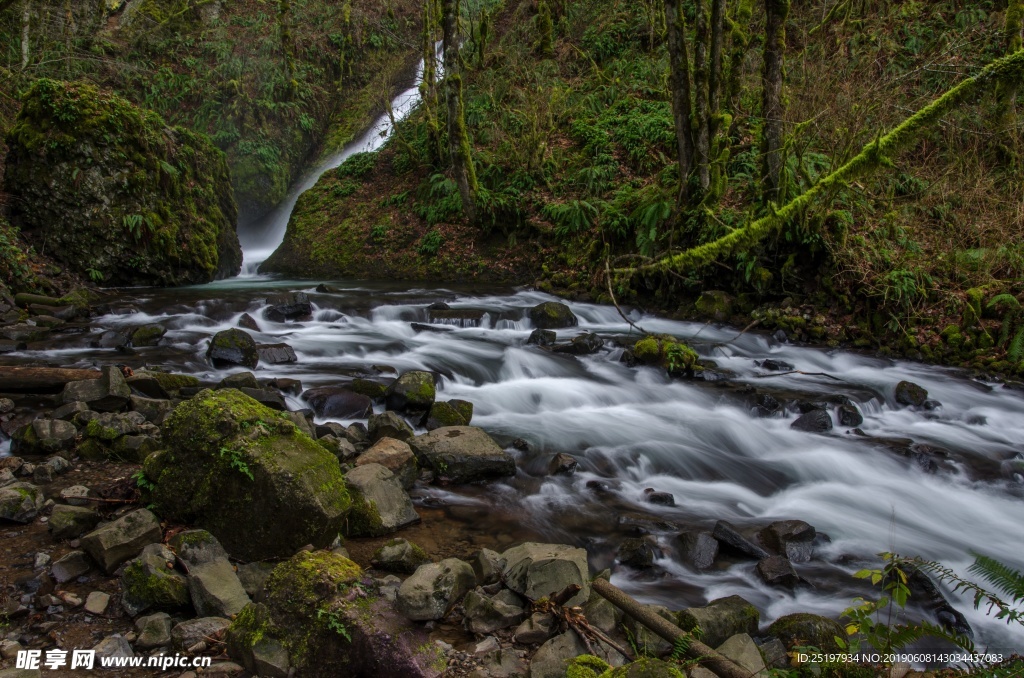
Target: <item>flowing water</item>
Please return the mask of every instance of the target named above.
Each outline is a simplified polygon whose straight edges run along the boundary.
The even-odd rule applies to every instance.
[[[523,311],[552,297],[531,291],[490,288],[414,288],[401,284],[340,281],[317,293],[316,283],[274,280],[254,273],[280,243],[295,200],[323,173],[354,153],[379,148],[391,133],[390,119],[383,115],[373,127],[300,181],[283,204],[259,223],[239,227],[245,256],[244,277],[189,289],[121,291],[114,309],[80,333],[65,333],[42,350],[9,355],[10,359],[73,366],[125,363],[188,372],[214,384],[226,374],[212,369],[203,355],[213,333],[236,326],[244,311],[260,319],[259,343],[290,343],[298,356],[297,364],[261,365],[256,376],[300,378],[305,387],[341,384],[355,376],[385,379],[379,368],[432,370],[441,375],[439,397],[468,399],[476,407],[473,421],[505,444],[524,438],[530,450],[514,452],[520,469],[515,477],[481,486],[417,488],[414,498],[423,511],[442,511],[451,530],[477,545],[500,549],[527,538],[586,546],[594,569],[613,566],[619,543],[640,531],[651,534],[661,550],[654,569],[642,574],[617,566],[613,581],[643,600],[676,609],[739,593],[759,607],[764,622],[798,610],[835,616],[868,589],[849,575],[863,567],[879,566],[873,555],[886,550],[938,560],[964,574],[972,548],[1024,570],[1024,393],[938,367],[778,343],[768,336],[633,313],[632,319],[649,332],[670,334],[690,342],[704,358],[716,361],[726,379],[713,383],[673,380],[654,367],[631,368],[621,361],[624,343],[636,338],[613,307],[570,303],[580,326],[558,332],[560,342],[585,331],[605,337],[605,349],[584,358],[554,353],[525,343],[533,327]],[[809,585],[792,592],[765,587],[750,561],[724,559],[711,571],[695,572],[679,560],[674,539],[682,529],[709,529],[722,518],[745,530],[780,519],[803,519],[831,538],[817,543],[813,561],[796,566]],[[865,415],[860,434],[839,426],[824,435],[793,430],[794,408],[764,418],[753,405],[756,393],[773,393],[783,402],[851,399]],[[101,330],[128,328],[158,322],[169,330],[161,345],[129,355],[89,347]],[[1024,650],[1024,634],[952,598],[976,630],[980,646],[997,651]],[[312,321],[276,323],[261,318],[267,296],[299,290],[308,292],[316,307]],[[893,400],[894,385],[905,379],[921,384],[942,406],[931,410],[900,409]],[[479,321],[433,324],[433,331],[417,331],[411,323],[431,323],[427,304],[438,301],[483,313]],[[580,461],[574,476],[550,476],[547,462],[560,451]],[[395,118],[406,116],[419,99],[415,84],[393,100]],[[788,362],[800,373],[780,374],[761,369],[756,362],[769,357]],[[643,500],[648,487],[674,495],[676,506],[654,505]],[[292,409],[306,407],[300,397],[288,397]]]
[[[23,358],[55,360],[69,366],[120,362],[155,365],[190,372],[211,383],[225,376],[208,365],[203,352],[212,333],[235,326],[244,311],[259,319],[258,343],[288,342],[298,354],[298,363],[259,367],[259,378],[298,377],[305,387],[343,383],[354,376],[383,377],[378,368],[432,370],[441,375],[439,398],[462,398],[475,403],[474,422],[506,444],[519,437],[529,442],[529,452],[515,452],[520,469],[516,477],[482,486],[418,489],[415,498],[421,506],[442,508],[476,543],[501,548],[524,538],[585,545],[596,569],[611,566],[620,541],[644,524],[663,551],[653,572],[641,575],[617,567],[614,581],[643,599],[677,608],[736,593],[750,599],[768,620],[796,610],[836,615],[864,590],[849,574],[877,563],[871,555],[887,550],[939,560],[964,573],[971,548],[1023,568],[1024,485],[1020,475],[1024,445],[1024,393],[945,369],[852,353],[781,344],[764,335],[634,314],[645,330],[683,338],[733,376],[715,383],[672,380],[655,367],[630,368],[620,360],[630,328],[610,306],[570,303],[580,326],[558,332],[560,342],[585,331],[606,338],[606,348],[585,358],[554,353],[526,343],[532,327],[525,310],[552,297],[535,292],[494,289],[412,289],[398,284],[338,282],[319,294],[314,283],[248,278],[177,290],[135,290],[120,298],[125,306],[94,322],[93,332],[157,322],[170,329],[162,345],[127,356],[87,347],[95,335],[69,335],[61,346]],[[814,560],[796,566],[811,585],[792,593],[764,586],[750,561],[727,561],[701,574],[680,563],[673,538],[682,528],[709,528],[720,518],[746,529],[778,519],[804,519],[832,539],[816,547]],[[826,435],[791,430],[796,411],[761,417],[753,405],[754,390],[792,399],[817,400],[844,395],[864,412],[863,437],[838,426]],[[307,291],[316,306],[313,320],[274,324],[259,314],[267,296],[293,290]],[[985,646],[1024,649],[1022,634],[958,601]],[[427,304],[438,301],[484,312],[480,320],[416,331],[411,323],[431,323]],[[942,406],[930,411],[897,408],[893,400],[894,385],[905,378],[922,385]],[[580,469],[573,476],[549,476],[546,463],[558,451],[578,458]],[[947,451],[926,464],[904,454],[909,442],[878,439],[903,438]],[[786,361],[805,374],[777,375],[755,363],[769,357]],[[657,506],[643,501],[646,488],[673,493],[676,507]],[[293,409],[306,406],[298,397],[289,398]]]

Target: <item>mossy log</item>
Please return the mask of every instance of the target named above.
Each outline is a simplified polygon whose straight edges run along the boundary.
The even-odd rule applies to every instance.
[[[641,266],[612,269],[615,275],[630,276],[638,273],[697,268],[732,254],[749,249],[811,204],[820,196],[882,166],[891,166],[891,155],[915,139],[920,131],[938,120],[956,106],[986,88],[1000,82],[1018,79],[1024,75],[1024,48],[1007,56],[994,60],[975,75],[964,80],[916,112],[890,131],[864,146],[858,154],[799,196],[778,208],[772,207],[768,214],[716,240]]]

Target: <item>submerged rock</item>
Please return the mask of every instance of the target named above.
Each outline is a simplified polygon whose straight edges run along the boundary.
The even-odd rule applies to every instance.
[[[274,412],[234,389],[218,391],[206,390],[179,405],[164,424],[163,437],[167,451],[160,462],[144,466],[148,479],[157,486],[152,496],[163,517],[199,526],[213,534],[233,556],[250,560],[291,555],[306,543],[325,548],[340,532],[351,502],[336,458],[299,430],[283,413]]]
[[[83,279],[99,275],[107,285],[173,285],[202,283],[236,274],[240,270],[241,253],[235,228],[236,208],[224,155],[205,136],[180,127],[169,127],[159,116],[90,84],[43,79],[37,80],[26,93],[18,119],[10,131],[5,187],[12,196],[12,221],[32,240],[46,243],[45,251]]]
[[[923,407],[928,399],[928,392],[922,387],[910,381],[901,381],[895,386],[894,399],[899,405],[911,407]]]
[[[832,429],[833,425],[831,416],[828,411],[819,409],[814,409],[802,415],[792,422],[791,428],[797,430],[815,433],[823,433]]]
[[[535,328],[543,330],[559,329],[577,326],[578,320],[569,307],[563,303],[550,301],[542,303],[530,309],[528,315]]]

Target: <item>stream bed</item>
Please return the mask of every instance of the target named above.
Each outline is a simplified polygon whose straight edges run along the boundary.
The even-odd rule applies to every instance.
[[[387,382],[393,371],[428,370],[440,374],[438,399],[466,399],[476,407],[473,421],[515,453],[519,471],[506,481],[449,488],[419,484],[412,494],[419,509],[444,519],[445,531],[474,546],[501,549],[525,539],[584,545],[595,572],[613,566],[613,582],[643,600],[678,609],[739,593],[762,610],[762,623],[797,610],[835,616],[870,589],[850,575],[860,568],[880,566],[874,554],[887,551],[941,561],[964,575],[974,550],[1024,569],[1024,392],[956,371],[851,352],[790,345],[763,334],[632,313],[631,319],[649,332],[677,336],[717,365],[706,381],[671,379],[660,368],[627,366],[622,352],[638,336],[611,306],[569,303],[580,325],[557,332],[559,343],[589,331],[600,335],[605,346],[588,356],[565,355],[526,342],[533,329],[526,310],[554,297],[531,291],[478,287],[460,289],[346,281],[319,283],[244,277],[203,286],[170,290],[118,290],[108,312],[77,332],[64,332],[40,350],[8,354],[7,362],[83,367],[114,364],[189,372],[212,385],[231,371],[212,369],[204,354],[213,333],[237,326],[243,312],[255,317],[261,331],[252,333],[258,343],[288,343],[299,359],[293,363],[259,366],[257,378],[299,378],[305,388],[344,384],[357,376]],[[812,560],[795,565],[806,584],[792,591],[765,586],[752,561],[720,558],[712,569],[698,572],[679,559],[677,534],[686,529],[710,529],[719,519],[750,530],[784,519],[805,520],[819,532]],[[1024,648],[1023,634],[946,592],[974,628],[979,648],[1007,652]],[[91,347],[102,331],[126,329],[155,322],[169,330],[159,345],[126,353]],[[310,321],[271,322],[261,314],[268,297],[295,291],[307,292],[315,308]],[[655,567],[637,571],[614,563],[622,541],[643,534],[656,545]],[[801,408],[824,407],[837,425],[823,434],[791,429]],[[893,388],[903,379],[920,384],[935,403],[916,409],[896,405]],[[555,453],[567,453],[579,463],[574,475],[551,475],[548,466]],[[858,427],[839,425],[836,406],[852,402],[865,419]],[[427,307],[438,301],[465,312],[458,319],[433,317]],[[674,507],[648,502],[648,490],[672,494]],[[758,407],[766,393],[782,405],[773,413]],[[291,410],[307,407],[301,396],[288,396]],[[782,372],[765,369],[764,359],[784,362]]]

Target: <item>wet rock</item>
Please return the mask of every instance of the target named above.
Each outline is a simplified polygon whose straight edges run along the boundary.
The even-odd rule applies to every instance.
[[[721,547],[733,553],[761,560],[770,556],[766,550],[755,544],[739,533],[734,526],[725,521],[718,521],[713,528],[712,536],[720,542]]]
[[[735,300],[733,296],[723,291],[715,290],[709,290],[702,293],[694,305],[698,313],[717,322],[725,322],[733,315]]]
[[[37,419],[19,429],[12,437],[11,446],[12,454],[33,456],[51,454],[71,449],[74,445],[77,429],[71,422],[58,419]]]
[[[128,563],[121,575],[122,605],[133,615],[152,608],[165,609],[179,609],[189,607],[190,599],[188,582],[184,576],[173,568],[175,561],[175,555],[163,544],[156,543],[146,546],[138,557]]]
[[[251,602],[229,561],[224,557],[195,565],[189,569],[188,587],[193,605],[200,616],[231,617],[237,614]]]
[[[214,367],[221,368],[237,365],[255,369],[259,361],[259,356],[255,342],[250,334],[238,329],[230,329],[216,333],[212,338],[206,353],[207,358],[211,361]]]
[[[59,583],[65,583],[73,580],[87,573],[90,569],[90,565],[84,552],[76,550],[70,552],[53,563],[51,567],[51,573],[55,581]]]
[[[505,562],[503,577],[508,588],[532,600],[559,593],[572,584],[580,585],[580,591],[566,602],[567,606],[578,605],[586,601],[590,594],[590,578],[586,550],[563,545],[544,544],[531,542],[514,547],[504,552],[501,557]]]
[[[833,425],[831,415],[825,410],[816,409],[803,414],[791,423],[791,428],[797,430],[814,433],[823,433],[832,429]]]
[[[75,538],[95,528],[100,519],[99,513],[89,508],[63,505],[57,505],[52,509],[48,526],[53,538],[58,540]]]
[[[257,402],[273,410],[280,412],[287,411],[288,407],[284,399],[280,393],[274,390],[268,389],[263,389],[241,388],[240,391]]]
[[[248,313],[243,313],[238,320],[237,326],[242,329],[249,330],[253,332],[260,332],[261,330],[257,321]]]
[[[558,345],[553,348],[553,352],[581,356],[594,354],[603,348],[604,342],[597,334],[591,333],[586,333],[572,339],[569,344]]]
[[[359,453],[353,444],[344,438],[339,438],[333,435],[327,435],[318,439],[317,443],[333,455],[338,458],[339,462],[346,463],[357,457]]]
[[[758,417],[769,417],[775,414],[781,410],[781,403],[771,394],[763,393],[757,395],[755,399]]]
[[[289,320],[311,320],[313,308],[307,294],[299,291],[288,295],[283,295],[269,299],[270,306],[264,310],[264,317],[270,321],[283,323]]]
[[[775,521],[759,533],[760,540],[768,548],[794,562],[806,562],[810,560],[816,535],[814,527],[803,521],[798,520]]]
[[[862,414],[855,404],[843,404],[838,406],[836,412],[840,426],[853,427],[860,426],[864,420]]]
[[[543,347],[553,346],[557,340],[557,336],[555,332],[551,330],[539,329],[535,329],[529,336],[526,343],[529,344],[534,344]]]
[[[411,426],[398,414],[392,411],[387,411],[380,414],[369,415],[367,437],[370,442],[376,442],[386,437],[406,442],[412,440],[415,434]]]
[[[776,637],[789,649],[796,645],[817,647],[820,651],[830,652],[838,652],[839,648],[835,641],[835,637],[846,638],[846,632],[842,625],[831,619],[810,613],[797,613],[780,617],[767,628],[767,635]]]
[[[69,382],[64,388],[61,398],[63,403],[81,402],[86,404],[91,410],[102,412],[115,412],[123,410],[127,405],[131,395],[131,391],[121,372],[117,367],[108,366],[101,369],[101,378]]]
[[[678,545],[681,558],[683,562],[698,570],[703,570],[712,567],[718,554],[719,548],[719,542],[708,531],[687,531],[678,536]]]
[[[565,328],[577,326],[578,320],[569,307],[564,303],[549,301],[540,304],[530,309],[528,315],[535,328],[545,330]]]
[[[427,564],[420,567],[400,587],[397,596],[398,611],[414,622],[442,619],[451,609],[476,584],[472,566],[458,559],[450,558],[437,563]]]
[[[131,334],[131,344],[136,347],[148,347],[157,346],[166,332],[166,328],[157,324],[148,324],[135,329]]]
[[[373,411],[373,401],[368,397],[340,387],[321,387],[307,390],[302,396],[318,416],[343,419],[364,418],[369,417]]]
[[[768,358],[760,362],[759,365],[762,369],[769,371],[776,371],[781,372],[792,371],[796,368],[791,364],[782,360]]]
[[[202,617],[184,621],[174,626],[171,631],[172,646],[177,651],[184,652],[209,638],[218,638],[231,624],[230,620],[217,617]]]
[[[429,431],[448,426],[465,426],[470,423],[457,408],[451,402],[434,402],[431,406],[425,421],[425,426]]]
[[[4,520],[19,523],[29,523],[37,516],[45,501],[44,494],[40,488],[29,483],[17,482],[0,489],[0,520]]]
[[[433,373],[422,371],[409,371],[404,373],[388,387],[385,395],[386,409],[406,413],[421,415],[428,413],[436,398],[435,377]]]
[[[261,387],[256,377],[252,372],[242,371],[225,376],[217,385],[216,389],[233,388],[241,390],[245,388],[252,389],[259,389]]]
[[[413,574],[419,566],[429,563],[430,559],[420,547],[404,539],[393,539],[378,549],[373,555],[371,563],[376,568],[388,572],[393,572],[405,574]]]
[[[628,538],[623,541],[618,550],[618,559],[621,564],[636,569],[647,569],[653,566],[656,554],[655,549],[648,538]]]
[[[516,628],[513,636],[514,642],[529,645],[545,642],[557,632],[558,625],[554,617],[551,613],[538,612],[533,614]],[[588,621],[592,622],[587,614]]]
[[[388,384],[368,379],[356,378],[346,386],[351,391],[368,397],[376,403],[384,401]]]
[[[800,579],[788,558],[776,554],[760,561],[757,566],[757,572],[764,582],[770,586],[793,589],[800,583]]]
[[[578,469],[578,461],[573,457],[564,453],[558,453],[553,456],[548,465],[548,470],[551,475],[572,475]]]
[[[687,608],[678,613],[678,624],[683,630],[691,631],[699,626],[703,633],[702,641],[712,647],[717,646],[738,633],[757,634],[760,616],[756,607],[738,595],[712,600],[707,606]]]
[[[154,614],[138,618],[135,622],[138,635],[135,645],[137,649],[145,650],[169,646],[171,642],[172,621],[169,615],[163,611]]]
[[[411,500],[391,471],[379,464],[372,463],[356,467],[345,475],[345,482],[351,495],[352,507],[346,523],[345,532],[349,537],[379,536],[391,533],[404,526],[419,521],[419,516],[414,509]]]
[[[407,443],[391,438],[382,438],[356,459],[356,466],[362,466],[368,464],[379,464],[392,472],[399,481],[403,488],[407,490],[412,487],[418,477],[419,471],[415,456],[411,448]]]
[[[749,634],[743,633],[732,636],[717,647],[717,651],[730,659],[748,672],[753,676],[759,676],[766,675],[766,666],[759,649]]]
[[[909,407],[922,407],[928,398],[928,392],[922,387],[912,382],[903,380],[899,382],[895,387],[894,398],[897,404]]]
[[[159,521],[153,513],[146,509],[138,509],[83,536],[81,542],[83,548],[109,575],[122,563],[138,555],[146,545],[161,541],[162,533]]]
[[[320,445],[298,431],[292,423],[233,388],[217,391],[206,390],[178,406],[162,428],[166,454],[159,464],[146,464],[145,473],[156,486],[152,496],[163,517],[195,525],[211,532],[235,558],[254,560],[290,555],[306,544],[324,548],[339,534],[351,502],[337,460]],[[258,430],[258,444],[253,444],[253,432]]]
[[[656,491],[652,488],[648,488],[644,490],[644,500],[651,504],[672,507],[676,505],[674,495],[668,492]]]
[[[500,581],[505,566],[505,562],[497,552],[484,548],[479,551],[471,562],[479,584],[486,586]]]
[[[101,333],[98,338],[89,343],[93,348],[115,349],[122,349],[128,346],[130,342],[130,337],[125,333],[113,330],[109,330]]]
[[[275,344],[258,344],[256,347],[259,358],[259,360],[265,364],[284,364],[297,362],[298,358],[293,348],[289,345],[285,343],[279,343]]]
[[[473,633],[480,634],[487,634],[519,624],[525,618],[526,614],[522,600],[509,590],[504,589],[492,597],[486,596],[480,588],[467,593],[463,601],[464,613],[464,624],[466,629]]]
[[[529,667],[530,678],[564,678],[570,661],[579,656],[591,653],[575,631],[570,630],[545,642],[532,657]],[[616,651],[599,641],[590,643],[595,654],[613,666],[622,666],[626,660]]]
[[[423,463],[433,469],[438,478],[453,484],[459,484],[514,475],[516,468],[514,459],[480,428],[466,427],[444,427],[412,439],[409,444]]]

